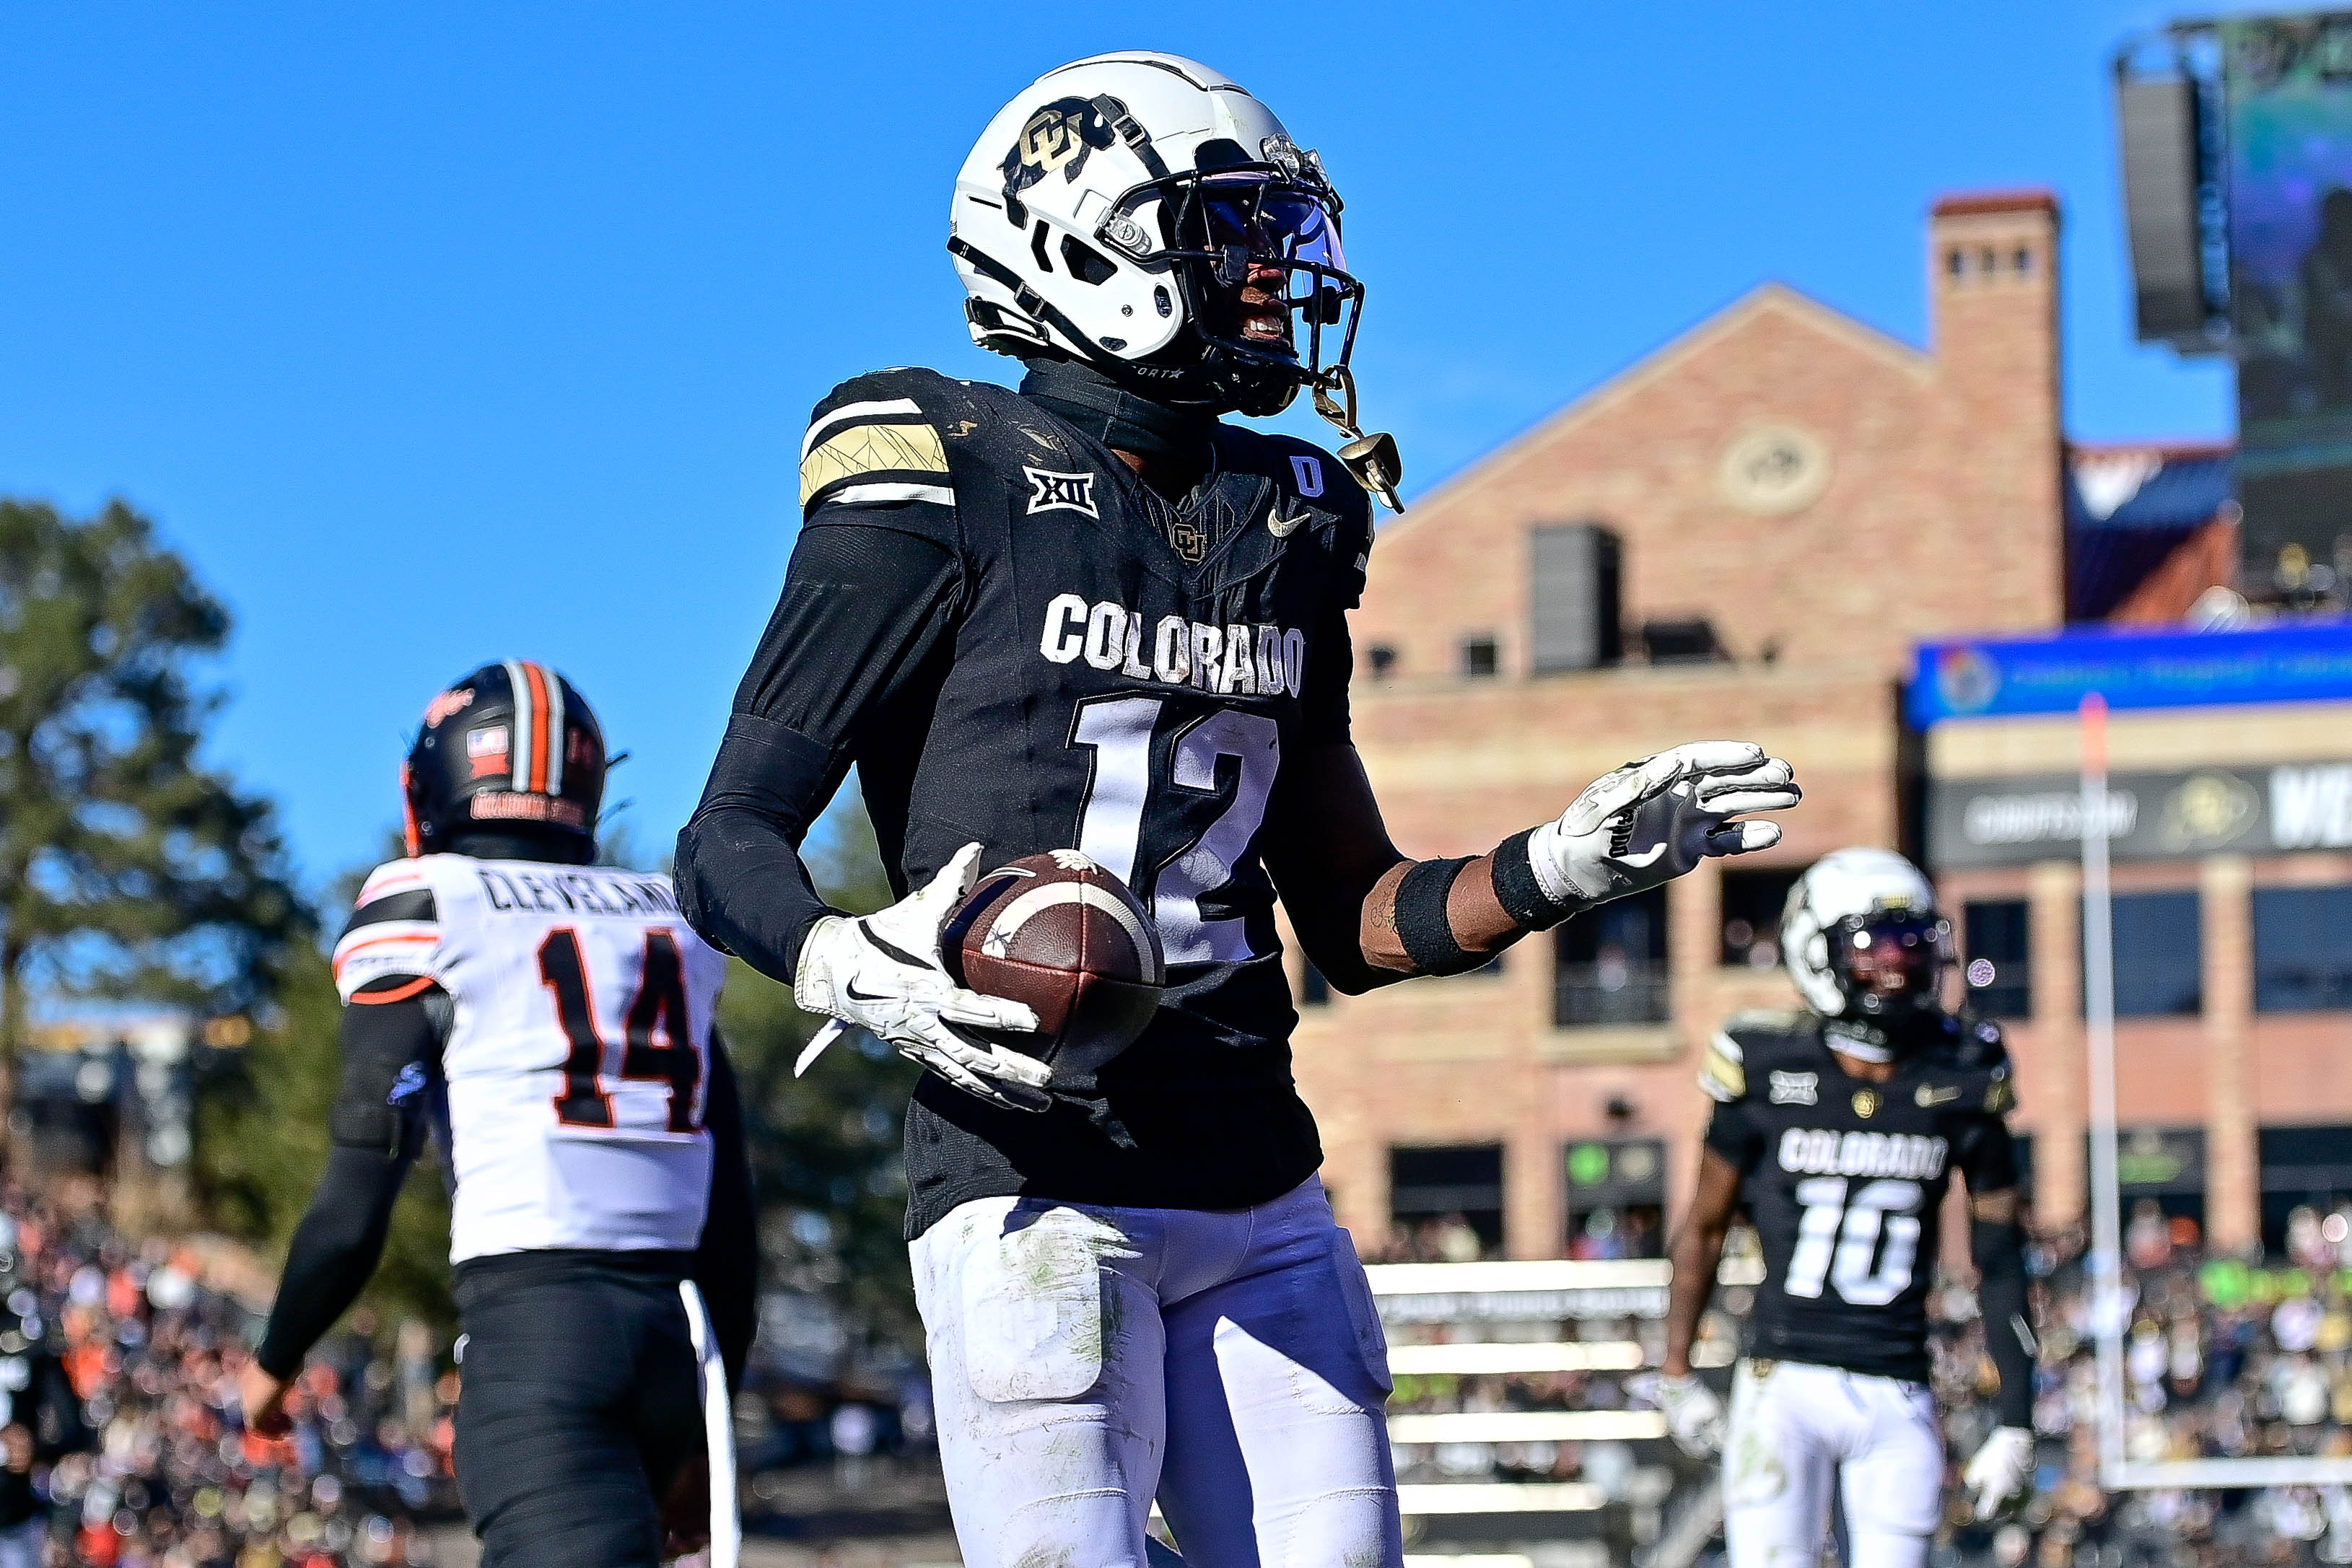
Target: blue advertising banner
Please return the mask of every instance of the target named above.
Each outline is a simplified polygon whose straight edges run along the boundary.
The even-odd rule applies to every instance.
[[[1910,720],[1917,729],[1952,719],[2074,712],[2084,695],[2097,691],[2115,710],[2352,698],[2352,622],[2330,622],[2221,632],[2079,631],[2035,639],[1950,641],[1920,644],[1906,705]]]

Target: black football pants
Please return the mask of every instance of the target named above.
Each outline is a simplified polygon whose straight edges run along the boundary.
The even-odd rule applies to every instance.
[[[471,1260],[458,1267],[456,1292],[466,1336],[454,1457],[465,1509],[482,1546],[481,1568],[658,1568],[662,1535],[657,1501],[684,1464],[705,1451],[698,1367],[679,1288],[688,1255],[540,1251]]]

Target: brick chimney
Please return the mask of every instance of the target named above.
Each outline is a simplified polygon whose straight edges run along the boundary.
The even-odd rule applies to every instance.
[[[1929,218],[1928,255],[1931,343],[1944,437],[1978,481],[1968,523],[1979,548],[2006,556],[2008,581],[1987,606],[1987,627],[2055,627],[2063,622],[2063,432],[2060,388],[2058,203],[2048,190],[1952,193],[1936,203]]]
[[[2045,190],[1958,193],[1940,199],[1932,209],[1929,228],[1931,348],[1946,371],[2008,401],[2028,396],[2045,409],[2050,428],[2056,430],[2059,367],[2057,301],[2059,209],[2054,196]]]

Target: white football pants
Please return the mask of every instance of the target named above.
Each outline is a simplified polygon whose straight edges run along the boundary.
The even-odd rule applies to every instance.
[[[1921,1385],[1805,1364],[1741,1362],[1736,1374],[1725,1461],[1726,1532],[1730,1568],[1814,1568],[1822,1561],[1832,1490],[1842,1490],[1853,1568],[1921,1568],[1938,1521],[1944,1478],[1944,1456],[1930,1391]]]
[[[1402,1568],[1402,1531],[1382,1406],[1390,1388],[1385,1345],[1361,1266],[1316,1177],[1280,1197],[1250,1209],[1219,1212],[1103,1207],[1001,1197],[961,1204],[912,1244],[913,1273],[927,1340],[949,1500],[967,1568],[1067,1563],[1072,1568],[1145,1568],[1145,1526],[1155,1494],[1189,1568]]]

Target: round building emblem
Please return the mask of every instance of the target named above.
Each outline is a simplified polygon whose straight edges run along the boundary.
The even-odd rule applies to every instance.
[[[1790,424],[1771,423],[1751,427],[1737,437],[1724,452],[1719,469],[1719,486],[1726,499],[1742,509],[1760,515],[1776,516],[1795,512],[1817,500],[1831,477],[1829,456],[1823,443],[1811,434]]]
[[[2158,831],[2160,847],[2176,853],[2210,852],[2238,839],[2252,825],[2260,810],[2258,796],[2251,786],[2225,771],[2203,771],[2193,775],[2172,792],[2164,804]]]

